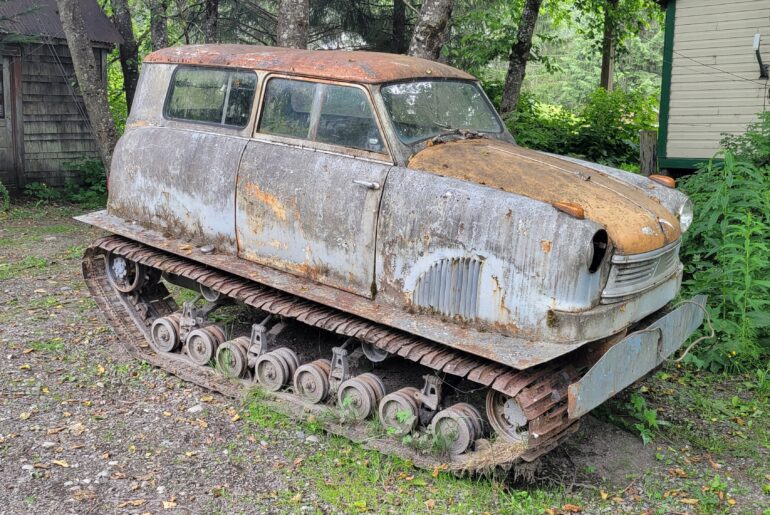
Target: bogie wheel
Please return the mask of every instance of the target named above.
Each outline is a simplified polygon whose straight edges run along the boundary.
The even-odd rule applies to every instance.
[[[218,348],[216,355],[216,363],[217,367],[225,376],[233,378],[241,378],[246,376],[248,371],[247,351],[249,343],[249,338],[244,337],[240,337],[224,343]]]
[[[109,253],[105,259],[105,263],[107,279],[114,288],[122,293],[131,293],[138,290],[144,285],[147,275],[146,269],[143,265],[113,253]]]
[[[191,331],[188,335],[186,341],[187,351],[188,355],[193,362],[198,365],[203,366],[207,365],[215,358],[217,349],[224,339],[223,331],[218,326],[208,326]]]
[[[322,402],[329,395],[329,376],[331,368],[331,362],[327,359],[319,359],[301,366],[295,371],[293,382],[295,393],[304,399],[314,404]]]
[[[406,387],[384,396],[379,405],[379,417],[381,422],[387,431],[399,436],[405,435],[413,431],[417,427],[419,413],[416,399],[416,395],[420,392],[414,387]]]
[[[515,399],[493,390],[489,390],[486,399],[486,412],[489,423],[498,435],[506,441],[513,443],[527,443],[529,438],[527,418],[519,404]]]
[[[278,391],[289,383],[297,367],[298,361],[295,353],[287,348],[280,348],[262,355],[257,360],[255,367],[255,377],[258,382],[269,391]]]
[[[341,384],[338,391],[338,404],[342,409],[350,412],[354,419],[361,420],[368,418],[374,411],[379,402],[385,393],[384,386],[376,375],[369,373],[365,373],[353,378],[349,379]]]
[[[151,326],[151,342],[154,348],[158,352],[169,353],[177,351],[181,345],[179,319],[180,315],[175,313],[170,315],[156,319]]]
[[[391,354],[371,344],[366,342],[362,342],[361,347],[363,353],[368,360],[374,363],[379,363],[385,361]]]
[[[476,430],[477,426],[473,419],[480,420],[480,414],[472,406],[462,403],[448,407],[436,414],[431,423],[430,429],[435,439],[443,441],[442,445],[453,455],[458,455],[463,453],[470,448],[473,444],[481,435]],[[468,407],[475,412],[469,412]]]

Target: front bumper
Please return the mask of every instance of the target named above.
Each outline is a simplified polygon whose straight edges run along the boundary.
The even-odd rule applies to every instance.
[[[577,418],[584,415],[639,379],[654,369],[674,353],[703,322],[707,297],[702,295],[683,303],[676,309],[657,320],[647,327],[631,334],[608,350],[588,371],[580,380],[570,385],[568,391],[568,414],[570,418]]]

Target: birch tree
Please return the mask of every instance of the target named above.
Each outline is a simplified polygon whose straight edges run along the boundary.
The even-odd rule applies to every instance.
[[[309,0],[281,0],[279,8],[276,33],[276,44],[279,46],[293,48],[307,48],[308,38],[310,8],[309,5]]]
[[[453,0],[425,0],[422,5],[420,13],[408,51],[409,55],[420,57],[434,61],[439,59],[446,37],[445,33],[450,21],[453,5]]]

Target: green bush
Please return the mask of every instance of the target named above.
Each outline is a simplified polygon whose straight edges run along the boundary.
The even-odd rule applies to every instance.
[[[758,166],[770,166],[770,111],[759,114],[759,121],[749,125],[747,131],[740,135],[725,135],[721,142],[722,147],[736,155],[740,159],[751,162]]]
[[[606,165],[628,168],[638,162],[639,148],[639,131],[653,129],[657,118],[655,109],[656,99],[618,90],[610,92],[600,88],[592,94],[587,105],[578,113],[573,113],[560,106],[542,104],[526,93],[521,97],[516,111],[505,122],[520,145],[540,150],[579,157]]]
[[[4,212],[10,210],[10,194],[8,190],[2,182],[0,182],[0,212]]]
[[[710,163],[691,176],[682,181],[682,189],[690,196],[696,207],[696,214],[693,224],[684,237],[681,255],[686,267],[685,271],[684,292],[689,295],[704,293],[709,295],[709,310],[717,337],[696,347],[686,358],[698,366],[716,370],[737,370],[758,366],[767,354],[770,326],[770,166],[760,167],[737,158],[730,152],[725,152],[723,162]]]
[[[25,195],[44,203],[51,202],[71,202],[87,208],[97,208],[105,205],[107,197],[107,183],[103,165],[100,160],[92,159],[84,159],[79,161],[68,163],[64,165],[65,170],[75,172],[75,177],[67,179],[63,188],[59,189],[50,186],[44,183],[38,182],[29,183],[25,188]]]

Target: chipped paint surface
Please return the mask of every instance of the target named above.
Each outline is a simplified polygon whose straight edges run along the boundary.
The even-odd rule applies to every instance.
[[[618,251],[625,254],[636,254],[650,251],[676,241],[681,235],[676,217],[642,190],[607,174],[559,158],[504,142],[485,139],[477,139],[445,143],[431,146],[412,157],[408,166],[444,176],[457,178],[549,203],[566,202],[576,204],[583,208],[587,217],[605,227]]]
[[[376,222],[382,189],[369,189],[353,181],[363,181],[384,184],[390,165],[286,145],[252,140],[246,148],[240,168],[236,202],[236,221],[239,255],[246,259],[312,279],[318,282],[367,297],[373,297]]]
[[[389,53],[325,50],[301,50],[267,46],[222,44],[218,45],[194,45],[165,48],[149,54],[145,59],[144,63],[189,64],[245,68],[359,83],[378,83],[417,78],[450,78],[466,80],[474,80],[473,76],[447,65],[419,58]]]

